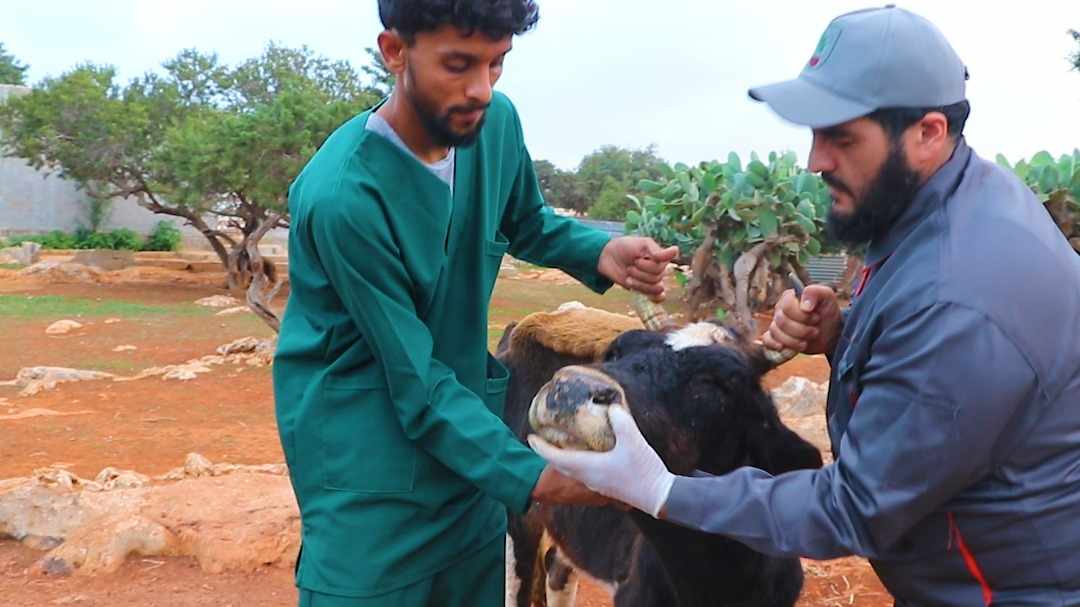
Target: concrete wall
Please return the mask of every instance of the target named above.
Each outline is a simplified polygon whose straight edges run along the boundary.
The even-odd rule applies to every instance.
[[[74,183],[54,175],[47,175],[34,169],[21,159],[0,156],[0,236],[41,233],[57,230],[72,232],[81,227],[89,226],[89,205],[87,197]],[[160,220],[170,221],[182,231],[184,248],[209,249],[206,239],[196,230],[182,224],[182,219],[153,213],[137,205],[133,199],[115,199],[101,228],[105,231],[121,228],[128,228],[145,235],[152,231]],[[27,87],[0,84],[0,103],[12,95],[26,94],[31,90]],[[276,230],[264,237],[263,244],[281,244],[287,242],[287,230]]]

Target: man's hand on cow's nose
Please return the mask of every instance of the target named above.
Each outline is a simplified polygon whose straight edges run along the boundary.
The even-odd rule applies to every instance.
[[[663,281],[669,263],[675,259],[679,252],[678,247],[661,248],[652,238],[625,236],[612,239],[605,247],[600,256],[597,268],[599,273],[625,288],[642,293],[658,303],[666,296]]]
[[[797,298],[793,290],[784,292],[774,309],[773,319],[768,330],[762,337],[762,342],[765,347],[774,350],[790,349],[807,354],[831,353],[835,348],[842,326],[842,317],[835,292],[829,287],[822,285],[810,285],[805,288],[801,299]]]

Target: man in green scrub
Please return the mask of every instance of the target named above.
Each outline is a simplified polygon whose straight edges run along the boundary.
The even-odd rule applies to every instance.
[[[677,252],[643,238],[612,238],[555,215],[543,202],[516,112],[506,97],[492,91],[514,36],[530,29],[539,18],[532,0],[379,0],[379,13],[386,30],[377,38],[384,60],[397,79],[392,95],[379,106],[350,120],[327,139],[290,188],[290,295],[273,370],[277,423],[302,517],[302,548],[296,576],[301,606],[492,606],[503,605],[506,508],[522,513],[532,500],[555,502],[604,499],[557,472],[517,440],[501,420],[509,372],[487,352],[488,303],[504,254],[566,271],[599,293],[616,283],[658,299],[663,297],[662,270]]]

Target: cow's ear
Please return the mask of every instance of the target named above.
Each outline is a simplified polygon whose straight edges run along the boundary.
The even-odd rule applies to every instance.
[[[821,467],[823,462],[819,450],[813,445],[788,428],[777,417],[754,425],[749,431],[748,444],[751,451],[752,465],[774,475],[801,469],[816,469]]]
[[[500,357],[506,354],[510,348],[512,334],[518,323],[514,321],[508,324],[504,330],[503,334],[498,343],[496,349],[496,356]]]

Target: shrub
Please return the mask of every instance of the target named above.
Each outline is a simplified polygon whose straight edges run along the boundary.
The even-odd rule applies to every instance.
[[[165,221],[159,221],[152,233],[148,237],[142,247],[143,251],[174,251],[178,250],[182,238],[180,230],[174,226],[171,222]]]

